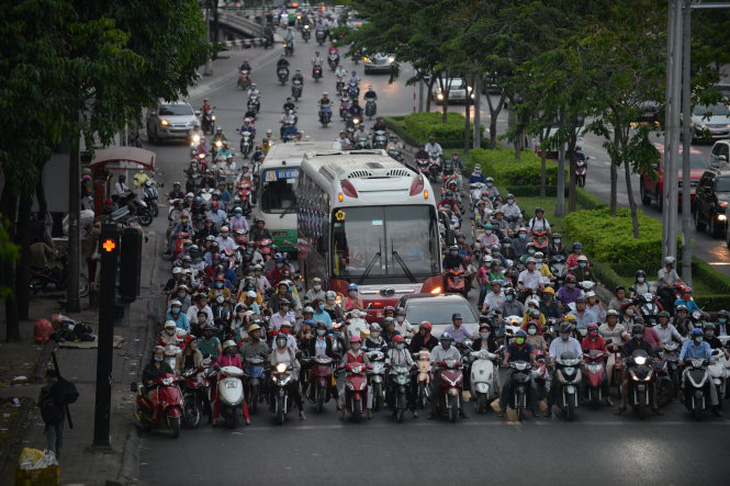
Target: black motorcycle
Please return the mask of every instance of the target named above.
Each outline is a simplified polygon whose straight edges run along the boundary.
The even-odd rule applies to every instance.
[[[398,423],[402,422],[404,413],[408,406],[408,398],[411,393],[412,379],[409,366],[402,364],[393,366],[388,370],[388,385],[386,397],[386,402],[393,411],[395,419]]]
[[[527,361],[513,361],[508,365],[514,370],[510,376],[510,389],[509,406],[516,412],[518,421],[521,421],[528,403],[528,394],[530,391],[530,381],[532,370],[532,365]]]
[[[643,414],[644,410],[651,404],[651,391],[654,384],[654,368],[652,364],[652,359],[646,351],[640,349],[633,352],[633,354],[629,357],[627,365],[628,377],[628,403],[634,411]]]

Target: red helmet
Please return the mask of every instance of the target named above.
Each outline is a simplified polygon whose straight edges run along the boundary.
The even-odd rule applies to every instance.
[[[198,339],[197,338],[197,337],[191,334],[187,336],[186,336],[184,340],[184,344],[188,345],[191,342]]]
[[[222,275],[218,275],[215,280],[218,281],[224,281],[225,279],[226,278]]]
[[[393,342],[396,343],[401,342],[405,342],[403,336],[399,335],[395,335],[393,338]]]
[[[428,321],[423,321],[420,323],[420,327],[422,327],[428,330],[429,332],[432,331],[432,324]]]

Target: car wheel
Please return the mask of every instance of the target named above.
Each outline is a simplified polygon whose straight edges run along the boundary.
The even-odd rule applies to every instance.
[[[650,205],[651,200],[647,194],[643,184],[640,184],[640,196],[642,204],[646,205]]]
[[[697,209],[694,213],[694,215],[695,227],[698,232],[703,232],[705,229],[706,225],[705,223],[701,221],[701,217],[699,209]]]
[[[660,191],[655,195],[657,206],[658,211],[662,212],[663,210],[663,191]]]

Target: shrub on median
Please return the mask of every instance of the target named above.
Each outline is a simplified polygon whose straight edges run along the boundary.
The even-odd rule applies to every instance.
[[[465,118],[460,113],[448,112],[446,123],[442,123],[442,112],[426,112],[411,114],[404,116],[385,117],[386,125],[408,144],[414,146],[421,146],[428,141],[429,136],[433,135],[443,148],[462,148],[465,126]]]
[[[480,164],[485,175],[493,177],[498,184],[502,184],[519,186],[540,185],[541,160],[531,151],[523,151],[521,160],[516,160],[514,156],[514,150],[506,148],[498,148],[493,150],[485,149],[473,149],[470,153],[470,159],[465,163],[472,169],[475,164]],[[548,159],[546,169],[547,185],[557,185],[557,163]],[[567,181],[567,169],[566,171],[566,183]]]

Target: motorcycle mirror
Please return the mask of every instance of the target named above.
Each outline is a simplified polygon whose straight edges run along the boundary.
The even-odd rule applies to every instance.
[[[196,117],[200,117],[201,115],[201,111],[197,110],[196,109],[195,114]]]

